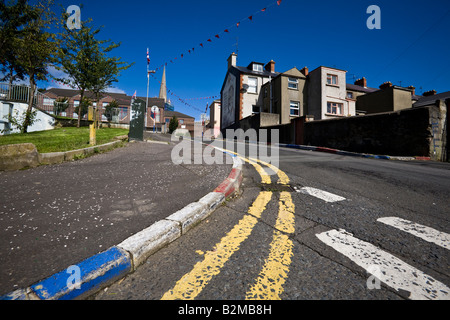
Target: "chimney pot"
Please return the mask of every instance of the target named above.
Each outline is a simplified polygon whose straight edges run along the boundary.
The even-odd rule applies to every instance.
[[[426,92],[425,93],[424,91],[423,96],[431,96],[436,95],[437,91],[436,93],[436,90],[431,90]]]
[[[265,69],[266,71],[274,73],[275,71],[275,62],[272,60],[266,64]]]
[[[407,88],[411,90],[412,97],[413,96],[415,96],[415,87],[414,86],[410,86]]]
[[[392,83],[389,81],[387,82],[386,82],[379,86],[380,89],[384,89],[392,87]]]
[[[309,71],[308,67],[305,67],[299,71],[306,76],[308,76],[309,72]]]
[[[363,88],[367,88],[367,81],[365,77],[362,78],[357,80],[356,80],[354,84],[360,86],[365,87]]]

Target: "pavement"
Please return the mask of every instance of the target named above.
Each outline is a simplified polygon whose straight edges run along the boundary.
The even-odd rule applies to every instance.
[[[213,211],[228,197],[237,191],[242,177],[241,167],[235,156],[233,164],[195,165],[175,165],[171,159],[171,152],[175,145],[166,134],[145,135],[152,141],[128,143],[125,147],[77,161],[12,172],[0,172],[0,228],[1,232],[0,263],[0,299],[71,299],[84,297],[134,270],[151,254],[183,234]],[[72,283],[78,286],[68,288]],[[198,150],[193,150],[193,157]]]

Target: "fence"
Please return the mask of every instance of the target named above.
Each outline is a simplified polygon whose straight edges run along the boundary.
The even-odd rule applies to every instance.
[[[79,119],[75,109],[79,107],[79,101],[68,101],[64,102],[53,99],[38,91],[33,94],[33,106],[38,109],[52,115],[71,118],[74,119]],[[30,86],[0,83],[0,101],[28,103],[30,91]],[[111,109],[108,114],[104,107],[99,107],[102,122],[108,122],[120,124],[129,124],[129,108],[125,108]],[[83,120],[87,118],[87,109],[86,112],[83,116]]]

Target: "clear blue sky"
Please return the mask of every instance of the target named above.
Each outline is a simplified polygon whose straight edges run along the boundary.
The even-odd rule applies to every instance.
[[[128,62],[136,62],[133,67],[122,73],[117,89],[130,95],[146,96],[147,85],[146,68],[146,49],[150,49],[150,69],[155,69],[167,62],[167,88],[179,97],[189,99],[218,96],[227,70],[227,58],[235,49],[238,41],[238,65],[246,66],[252,61],[265,63],[273,59],[276,63],[276,71],[283,72],[295,67],[300,69],[307,65],[310,71],[321,65],[347,70],[347,82],[353,83],[354,78],[367,77],[368,86],[377,88],[382,82],[391,81],[394,85],[415,86],[417,94],[433,89],[439,92],[450,91],[450,0],[406,1],[379,0],[323,1],[283,0],[279,7],[274,0],[149,0],[145,1],[135,0],[91,0],[78,3],[74,0],[59,0],[63,6],[84,3],[81,12],[82,19],[92,18],[95,25],[104,27],[98,37],[123,44],[111,53]],[[200,118],[201,111],[213,100],[186,100],[192,106],[187,106],[169,94],[176,110]],[[369,30],[365,24],[369,16],[366,12],[369,5],[378,5],[381,10],[381,30]],[[158,95],[163,70],[158,70],[154,78],[150,78],[150,97]],[[242,21],[238,29],[235,24]],[[247,18],[253,14],[253,21]],[[187,53],[194,47],[194,53]],[[266,12],[260,12],[266,6]],[[228,28],[229,34],[223,31]]]

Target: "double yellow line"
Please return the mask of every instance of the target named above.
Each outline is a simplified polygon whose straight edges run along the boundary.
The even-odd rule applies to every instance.
[[[176,283],[174,287],[163,295],[162,300],[172,300],[176,299],[187,300],[193,300],[198,296],[215,275],[218,275],[225,264],[235,252],[239,250],[240,246],[250,235],[272,197],[273,193],[269,191],[261,191],[246,214],[220,242],[216,244],[213,250],[206,253],[203,261],[197,263],[190,272],[186,274]],[[279,299],[283,291],[283,286],[287,278],[293,254],[293,244],[288,235],[295,232],[295,220],[294,215],[295,209],[290,192],[281,192],[279,202],[279,210],[269,254],[264,266],[255,282],[246,294],[246,299],[271,300]],[[277,173],[279,185],[289,185],[289,178],[285,173],[272,165],[259,160],[244,158],[234,153],[245,161],[251,164],[260,175],[262,184],[271,184],[271,178],[259,163],[268,167]]]

